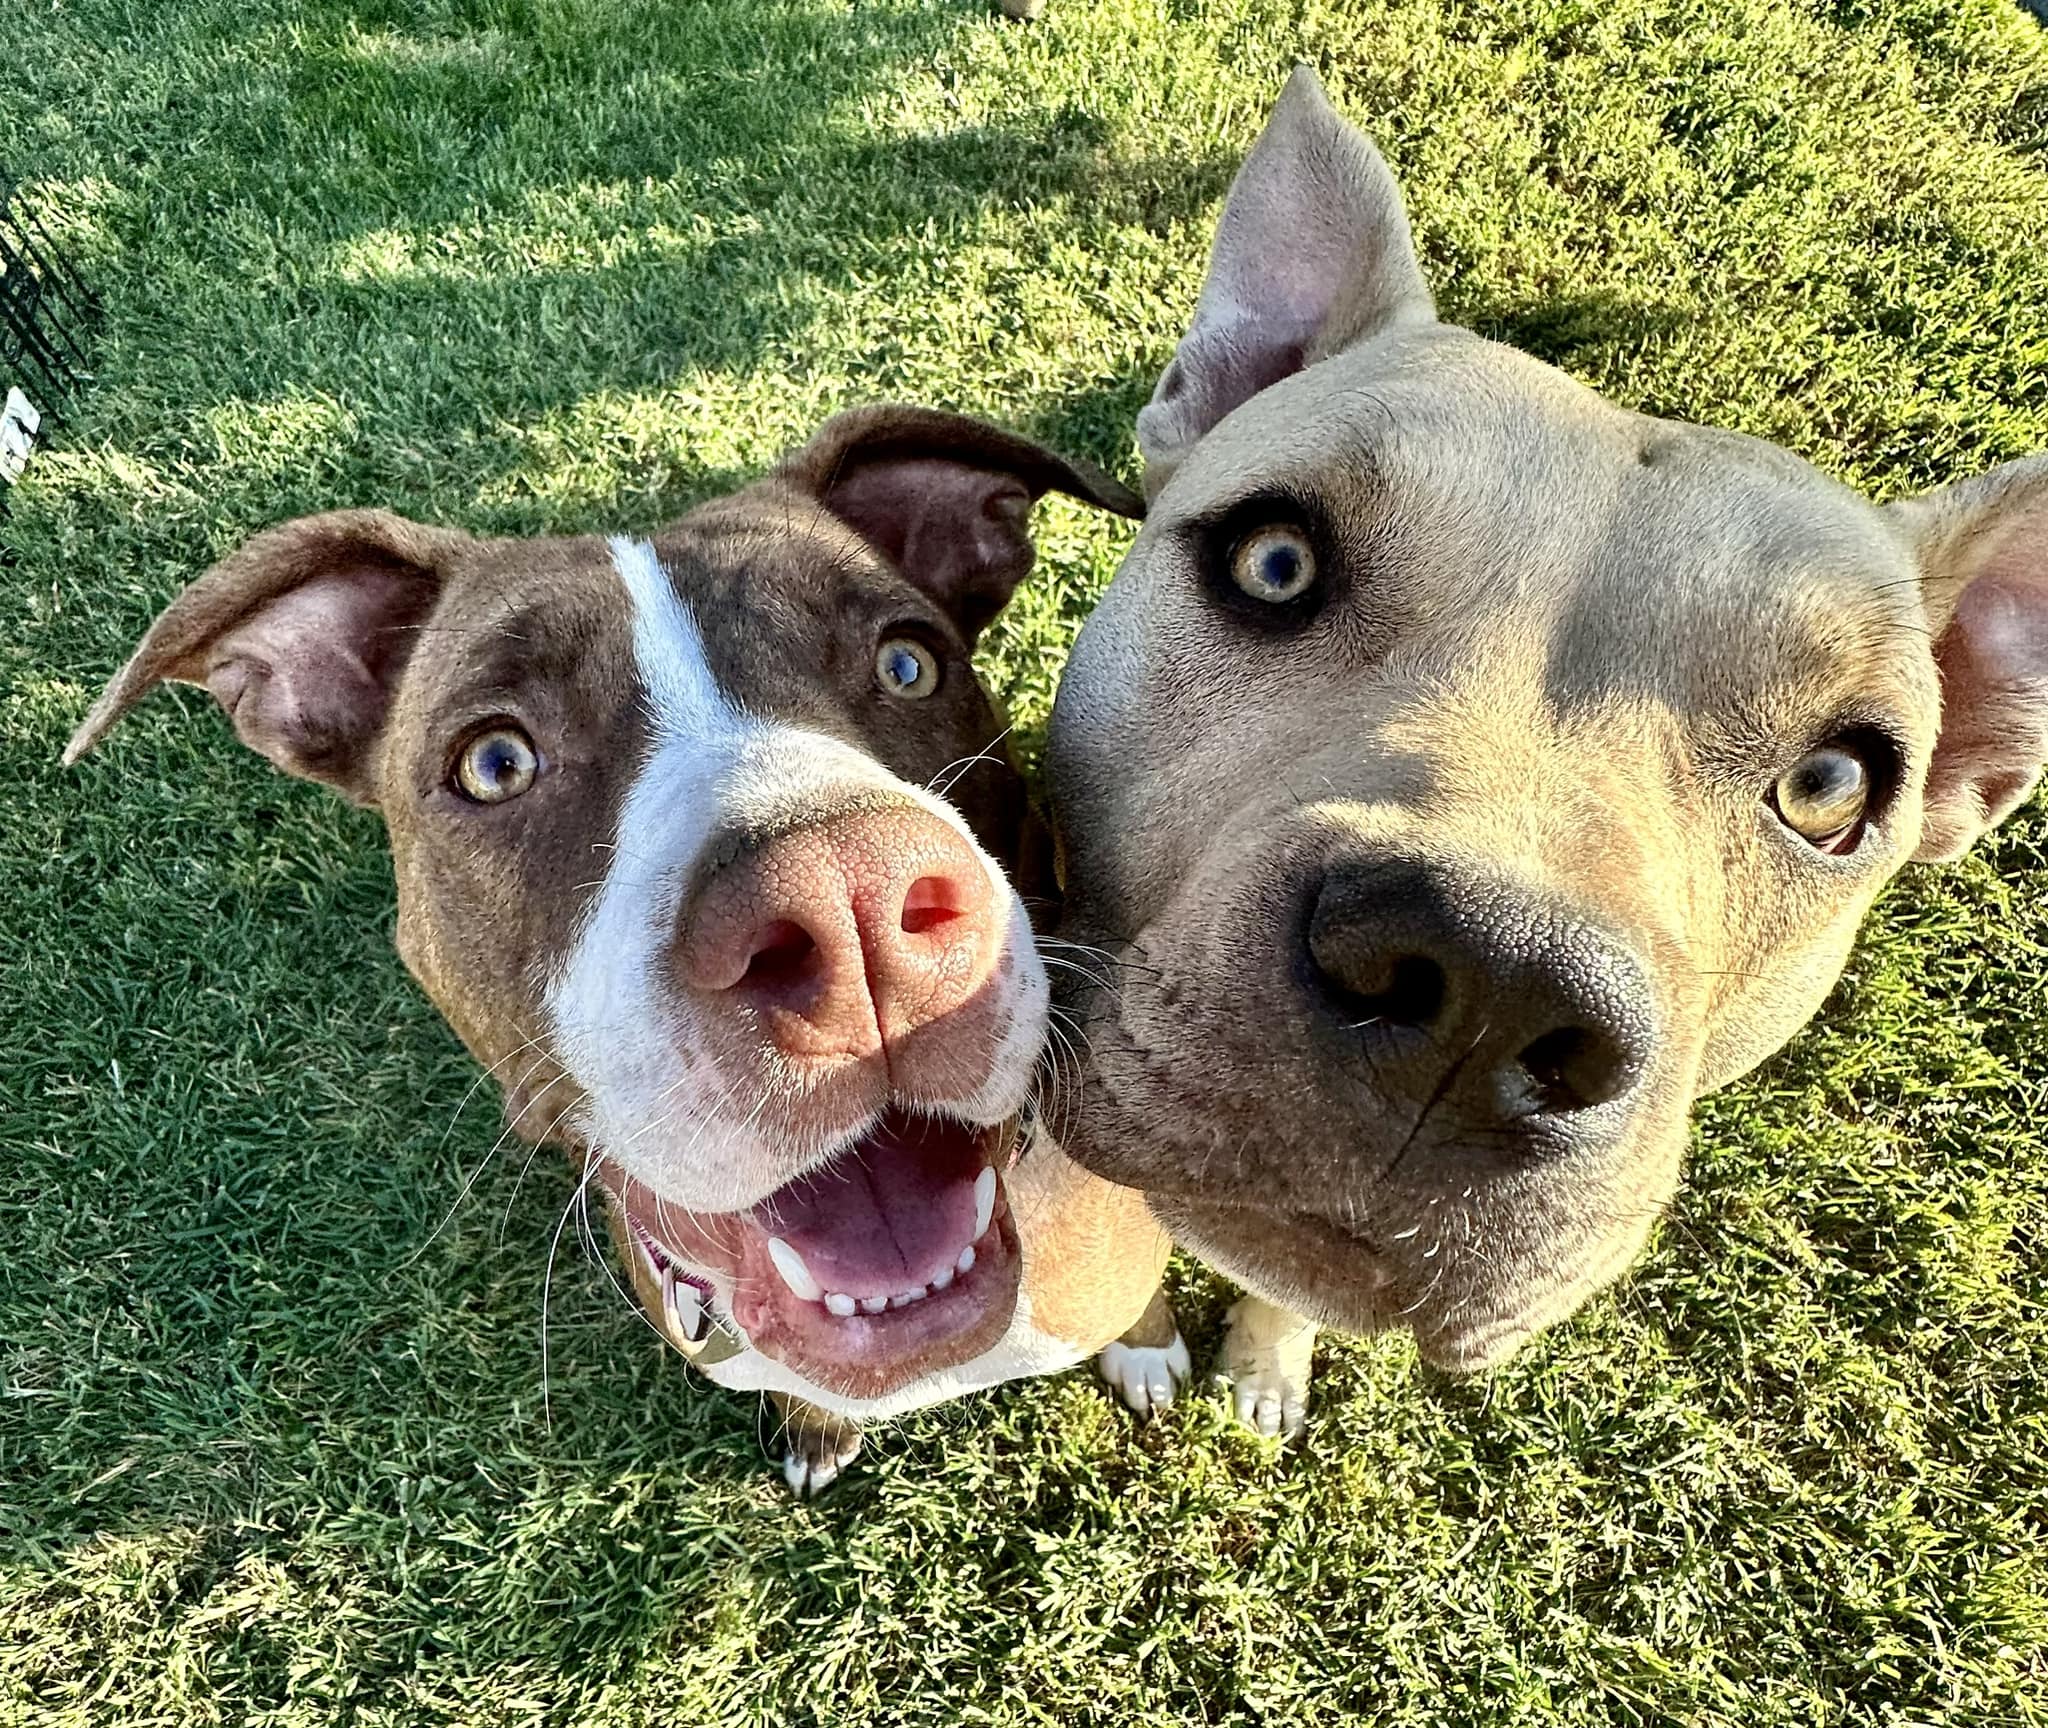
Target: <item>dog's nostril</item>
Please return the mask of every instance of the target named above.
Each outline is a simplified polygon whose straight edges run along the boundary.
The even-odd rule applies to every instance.
[[[810,933],[792,920],[777,920],[763,928],[756,936],[751,956],[741,983],[760,986],[792,983],[804,977],[811,968],[817,952],[817,945]]]
[[[913,883],[905,897],[900,918],[901,929],[908,934],[924,934],[963,915],[955,885],[942,877],[926,876]]]
[[[1366,995],[1364,999],[1379,1018],[1396,1024],[1417,1027],[1427,1026],[1437,1019],[1443,1008],[1447,992],[1446,974],[1437,962],[1424,956],[1402,955],[1392,960],[1384,987]]]
[[[1430,1026],[1442,1012],[1447,994],[1447,980],[1441,965],[1426,956],[1388,953],[1345,966],[1342,976],[1331,980],[1338,985],[1348,1011],[1360,1024],[1377,1023],[1416,1028]]]
[[[1542,1034],[1524,1047],[1516,1060],[1530,1081],[1538,1109],[1545,1114],[1564,1114],[1609,1102],[1626,1088],[1631,1066],[1627,1052],[1611,1036],[1578,1027],[1563,1027]]]

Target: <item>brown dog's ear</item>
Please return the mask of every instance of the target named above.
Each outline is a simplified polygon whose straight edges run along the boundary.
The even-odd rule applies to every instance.
[[[1297,66],[1227,195],[1194,319],[1137,423],[1149,497],[1154,495],[1190,447],[1234,409],[1283,377],[1397,323],[1432,321],[1435,309],[1420,269],[1398,187],[1372,143],[1333,108],[1313,70]]]
[[[359,804],[376,802],[371,754],[422,622],[439,599],[446,563],[471,541],[461,533],[422,526],[380,511],[349,510],[305,518],[262,532],[190,585],[161,615],[72,736],[62,760],[72,764],[157,683],[168,680],[204,685],[230,714],[242,741],[291,774],[330,783]]]
[[[2048,454],[2004,465],[1976,479],[1890,506],[1887,513],[1915,547],[1942,686],[1942,719],[1928,778],[1920,860],[1953,859],[2028,797],[2048,760]]]
[[[777,469],[777,477],[808,492],[877,548],[949,613],[969,643],[1001,610],[1034,562],[1027,520],[1034,501],[1053,489],[1122,515],[1143,516],[1143,500],[1087,463],[1065,459],[1023,438],[967,416],[908,406],[877,406],[837,414]]]

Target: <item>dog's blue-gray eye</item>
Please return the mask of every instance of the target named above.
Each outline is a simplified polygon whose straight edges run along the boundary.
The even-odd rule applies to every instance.
[[[1871,774],[1862,756],[1837,743],[1809,752],[1774,784],[1772,805],[1786,825],[1815,847],[1828,851],[1846,851],[1854,841],[1871,796]]]
[[[1239,589],[1256,600],[1277,605],[1298,598],[1314,583],[1317,572],[1314,550],[1299,529],[1276,525],[1258,529],[1241,540],[1231,556],[1232,577]]]
[[[460,793],[473,802],[490,805],[503,803],[528,791],[539,774],[540,761],[532,741],[522,729],[501,723],[477,734],[465,745],[457,761],[455,777]]]
[[[929,696],[939,685],[939,664],[936,655],[926,644],[910,638],[896,637],[883,640],[878,648],[875,663],[876,677],[882,688],[892,695],[914,699]]]

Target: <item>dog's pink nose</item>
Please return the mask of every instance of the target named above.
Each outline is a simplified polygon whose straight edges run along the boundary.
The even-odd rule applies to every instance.
[[[915,804],[889,803],[850,810],[740,846],[701,886],[688,910],[677,957],[683,983],[727,1006],[751,1010],[760,1031],[782,1055],[799,1060],[888,1057],[916,1033],[968,1004],[983,992],[1003,950],[1003,920],[990,874],[969,842],[950,824]]]

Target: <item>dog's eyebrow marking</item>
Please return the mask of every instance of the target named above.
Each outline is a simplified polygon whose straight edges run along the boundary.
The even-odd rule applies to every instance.
[[[614,566],[632,602],[635,655],[658,732],[667,737],[699,736],[733,720],[733,705],[725,697],[706,659],[701,631],[650,542],[617,535],[608,542]]]

